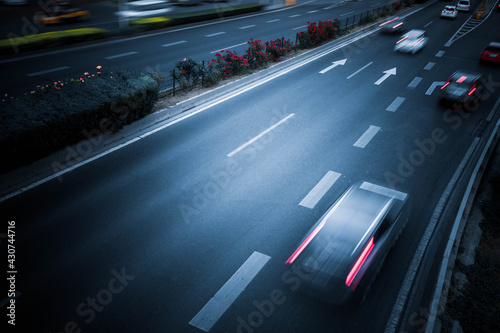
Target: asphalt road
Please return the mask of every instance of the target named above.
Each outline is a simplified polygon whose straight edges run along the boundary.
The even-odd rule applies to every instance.
[[[375,33],[328,53],[270,81],[250,86],[250,90],[145,137],[67,174],[0,203],[3,221],[15,221],[16,241],[16,328],[27,327],[32,331],[81,332],[200,332],[196,315],[242,267],[254,263],[243,276],[248,282],[219,319],[213,312],[211,332],[381,332],[387,328],[413,258],[441,196],[476,136],[472,135],[481,119],[485,120],[499,97],[500,69],[478,65],[479,53],[493,37],[491,33],[500,21],[500,15],[494,13],[482,25],[448,47],[443,47],[469,16],[462,13],[455,21],[439,20],[440,1],[407,18],[409,28],[425,28],[430,36],[429,44],[415,56],[392,52],[397,37]],[[366,302],[355,311],[337,308],[307,297],[294,290],[300,272],[288,272],[284,264],[304,234],[346,187],[360,179],[407,192],[413,209],[410,221],[385,263]],[[449,112],[437,104],[438,88],[431,90],[432,83],[444,81],[456,68],[480,72],[490,80],[492,92],[475,111],[465,115]],[[245,38],[234,26],[253,23],[263,31],[270,17],[259,15],[242,22],[234,21],[162,34],[111,45],[98,44],[116,53],[141,49],[141,58],[154,63],[161,56],[143,46],[182,40],[206,40],[196,32],[229,31],[217,43],[219,48]],[[330,170],[341,175],[311,209],[298,204]],[[58,54],[59,65],[50,56],[37,65],[33,59],[8,64],[28,72],[60,65],[75,55],[71,51]],[[99,64],[106,49],[88,48],[71,70],[83,71],[84,64]],[[195,52],[201,43],[186,43],[184,50]],[[272,13],[287,23],[290,11]],[[414,315],[408,325],[416,331],[421,328]],[[336,61],[345,59],[345,63],[320,74]],[[134,66],[134,62],[115,62],[113,66]],[[384,71],[396,68],[396,75],[384,75]],[[363,136],[368,130],[372,137]]]

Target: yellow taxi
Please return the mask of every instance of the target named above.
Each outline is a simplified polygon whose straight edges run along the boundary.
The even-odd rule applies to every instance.
[[[42,12],[35,14],[34,19],[35,23],[42,25],[47,25],[60,24],[73,21],[84,20],[88,19],[90,17],[90,13],[88,10],[84,10],[74,7],[67,3],[62,3],[49,6],[46,12]]]

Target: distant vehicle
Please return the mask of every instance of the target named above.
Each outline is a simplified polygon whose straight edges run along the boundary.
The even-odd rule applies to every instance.
[[[481,98],[482,93],[484,89],[484,80],[481,74],[474,73],[458,70],[449,77],[449,78],[441,88],[441,94],[439,100],[442,103],[456,103],[467,106],[471,105],[471,103],[477,104]]]
[[[456,6],[457,10],[459,11],[463,11],[468,12],[470,8],[470,1],[468,0],[459,0]]]
[[[41,25],[61,24],[73,21],[82,20],[87,20],[90,16],[90,12],[87,10],[83,10],[66,3],[51,5],[46,12],[35,14],[34,18],[34,22]]]
[[[500,43],[496,42],[491,42],[484,50],[481,55],[480,59],[480,63],[491,63],[500,64]]]
[[[457,10],[455,6],[446,6],[442,11],[440,17],[443,18],[450,18],[455,19],[457,16]]]
[[[5,5],[27,5],[28,3],[28,1],[26,0],[2,0],[4,1],[0,1]]]
[[[428,37],[425,31],[421,30],[414,29],[401,36],[401,37],[396,43],[394,50],[395,51],[410,53],[414,54],[420,50],[426,45],[428,41]]]
[[[381,27],[381,31],[387,33],[392,33],[401,32],[405,30],[406,26],[403,19],[399,17],[395,17],[384,22],[379,25]]]
[[[327,211],[303,238],[298,247],[288,259],[285,264],[307,273],[301,275],[299,288],[303,292],[321,300],[336,304],[350,303],[354,305],[363,299],[369,291],[373,282],[387,255],[396,242],[409,218],[410,209],[406,205],[408,194],[367,182],[360,182],[349,188]]]
[[[174,3],[178,5],[196,5],[200,3],[202,1],[200,0],[173,0]]]

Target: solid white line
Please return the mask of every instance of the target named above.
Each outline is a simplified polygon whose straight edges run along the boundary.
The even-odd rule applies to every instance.
[[[353,146],[364,148],[378,132],[381,128],[377,126],[370,125],[369,129],[355,142]]]
[[[409,268],[405,276],[404,280],[388,321],[385,332],[388,333],[393,333],[395,332],[406,304],[407,300],[409,294],[419,267],[421,263],[423,256],[430,241],[439,219],[443,212],[447,202],[452,193],[456,183],[459,179],[461,174],[477,145],[479,141],[479,138],[475,138],[443,193],[435,209],[428,225],[420,241],[418,248],[416,250]]]
[[[388,111],[395,112],[399,107],[405,100],[405,98],[401,97],[396,97],[396,99],[385,109]]]
[[[429,62],[424,68],[424,70],[431,70],[435,64],[434,62]]]
[[[415,77],[412,81],[407,87],[410,88],[416,88],[419,83],[420,83],[423,78],[421,77]]]
[[[204,35],[207,37],[212,37],[224,34],[227,32],[217,32],[215,33],[211,33],[213,34]]]
[[[202,330],[208,332],[217,321],[226,311],[269,260],[269,256],[256,252],[255,251],[235,273],[196,315],[189,323],[189,324]]]
[[[238,44],[231,46],[230,46],[226,48],[222,48],[218,50],[210,52],[212,54],[219,52],[221,52],[223,50],[229,50],[236,47],[244,45],[247,45],[248,43],[249,42],[246,42]]]
[[[246,26],[240,27],[238,29],[242,30],[245,29],[251,28],[257,26],[255,25],[250,25]]]
[[[445,52],[446,51],[440,51],[434,56],[437,57],[442,57]]]
[[[360,72],[372,64],[374,63],[372,62],[369,63],[349,76],[348,75],[347,79],[353,78],[352,77]]]
[[[433,23],[433,21],[431,21],[424,26],[425,27],[426,27]]]
[[[184,41],[179,41],[166,44],[161,45],[162,47],[166,47],[173,46],[181,44],[188,42],[186,41],[182,40]]]
[[[62,66],[60,67],[51,69],[43,71],[35,72],[36,73],[26,74],[26,75],[31,77],[34,76],[41,75],[53,72],[63,70],[71,68],[67,66]]]
[[[248,146],[260,138],[274,129],[278,126],[285,122],[287,120],[295,115],[296,114],[292,113],[277,123],[267,129],[258,135],[230,153],[226,156],[230,157],[234,155]]]
[[[340,17],[344,16],[354,13],[355,13],[355,11],[351,11],[340,15],[338,16],[342,16]]]
[[[313,209],[315,206],[326,193],[333,185],[337,181],[341,174],[333,171],[328,171],[327,173],[317,184],[302,200],[302,201],[298,204],[307,208]]]
[[[393,189],[367,182],[363,182],[360,186],[360,188],[369,191],[399,200],[404,201],[407,196],[407,194]]]
[[[136,54],[138,53],[133,51],[131,52],[126,53],[110,56],[104,58],[109,60],[117,58],[131,55]]]
[[[431,95],[436,87],[444,85],[446,83],[443,81],[434,81],[428,89],[425,94],[427,95]]]

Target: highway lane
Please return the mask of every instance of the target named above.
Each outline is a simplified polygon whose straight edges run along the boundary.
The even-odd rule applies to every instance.
[[[247,48],[246,43],[252,38],[267,41],[285,37],[295,41],[296,33],[305,29],[308,22],[338,18],[345,19],[355,13],[372,9],[371,4],[380,4],[374,0],[369,2],[344,2],[312,1],[300,3],[296,6],[247,16],[166,29],[161,31],[138,35],[129,39],[120,39],[112,41],[89,43],[84,47],[78,46],[66,48],[61,51],[44,53],[27,56],[22,54],[14,61],[6,60],[0,61],[0,69],[9,79],[9,84],[2,84],[2,91],[10,95],[26,92],[41,84],[51,84],[56,81],[79,77],[85,72],[91,72],[98,64],[113,70],[125,68],[147,72],[156,69],[164,75],[166,81],[163,87],[170,87],[170,73],[176,62],[190,56],[198,61],[209,61],[214,58],[214,52],[229,48],[242,55]]]
[[[214,328],[213,332],[236,331],[241,317],[246,321],[256,308],[252,302],[268,300],[274,288],[282,290],[286,298],[258,327],[259,331],[339,330],[353,332],[384,328],[415,248],[438,199],[473,138],[471,134],[478,120],[485,117],[494,102],[493,98],[485,100],[480,109],[455,130],[443,118],[443,110],[436,106],[436,95],[425,95],[429,85],[448,76],[450,68],[460,66],[483,71],[474,55],[484,42],[481,37],[497,21],[492,21],[460,42],[469,43],[467,49],[457,42],[438,59],[434,56],[447,39],[446,35],[414,57],[392,53],[394,38],[376,35],[363,51],[350,54],[345,64],[323,74],[319,72],[347,54],[340,50],[142,140],[66,175],[61,183],[54,181],[0,204],[6,218],[18,220],[19,272],[24,271],[19,283],[19,314],[28,311],[34,328],[57,331],[74,319],[83,330],[161,331],[167,328],[172,331],[200,332],[188,323],[255,250],[272,257]],[[415,140],[426,140],[434,128],[443,128],[448,138],[396,188],[410,193],[415,212],[398,245],[389,258],[366,304],[357,313],[343,313],[293,292],[291,283],[283,283],[284,262],[305,232],[346,186],[359,179],[385,184],[385,172],[398,173],[399,155],[406,157],[416,150]],[[329,170],[340,173],[341,177],[313,209],[297,205]],[[88,297],[101,298],[107,306],[91,321],[89,307],[84,306],[85,316],[75,311]],[[352,146],[372,124],[381,128],[365,148]],[[294,113],[266,136],[232,156],[226,155]],[[119,284],[109,282],[123,271],[128,279],[123,291],[109,294],[102,290],[118,290]],[[391,65],[400,70],[378,86],[374,84]],[[385,110],[397,96],[407,98],[395,112]],[[183,204],[195,209],[186,221],[180,208]],[[412,89],[406,88],[415,76],[422,76],[421,84]],[[372,65],[353,77],[346,79],[371,60]],[[423,69],[430,61],[436,61],[431,72]],[[421,16],[418,26],[430,18]],[[498,80],[498,68],[490,71]]]

